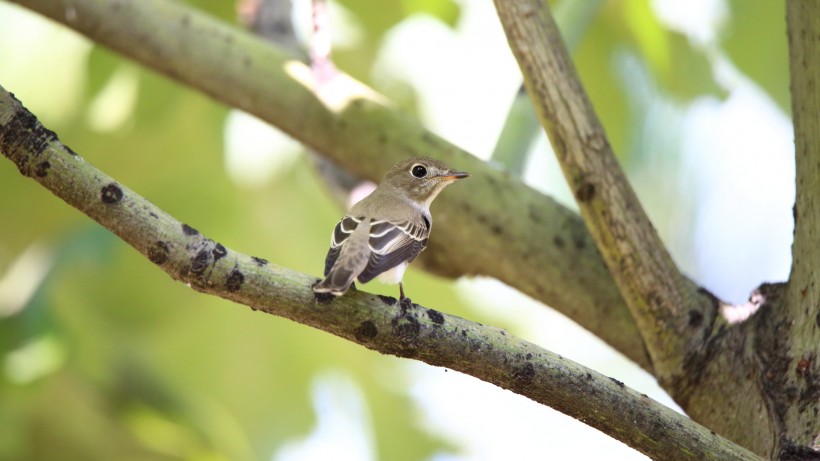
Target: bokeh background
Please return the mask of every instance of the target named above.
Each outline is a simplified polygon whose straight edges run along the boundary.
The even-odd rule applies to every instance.
[[[644,459],[639,453],[555,411],[459,373],[378,354],[319,331],[195,292],[170,278],[114,236],[19,173],[10,162],[0,165],[0,460],[107,459],[132,460],[351,460]],[[786,280],[790,261],[794,168],[788,89],[788,59],[783,0],[567,0],[552,2],[583,81],[634,187],[683,271],[727,301],[742,302],[759,282]],[[329,232],[343,211],[311,167],[299,145],[254,118],[224,106],[133,63],[15,5],[0,0],[0,84],[15,95],[68,145],[90,162],[178,218],[230,247],[309,274],[321,273]],[[522,81],[492,7],[487,0],[336,0],[329,3],[336,66],[380,91],[435,132],[473,153],[516,169],[530,185],[574,207],[545,138],[534,129],[527,105],[507,119]],[[415,301],[480,322],[493,324],[618,379],[674,407],[649,376],[568,319],[491,279],[445,280],[411,269],[405,279]],[[299,41],[308,42],[310,0],[295,0],[292,15]],[[237,23],[236,2],[187,2],[228,22]],[[519,133],[493,157],[504,124]],[[370,283],[366,289],[395,296],[395,288]]]

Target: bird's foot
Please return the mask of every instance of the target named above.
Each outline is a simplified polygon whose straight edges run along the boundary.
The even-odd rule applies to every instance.
[[[399,281],[400,295],[399,301],[402,308],[402,309],[406,310],[412,307],[413,303],[412,303],[411,299],[405,296],[403,288],[403,284]]]
[[[400,306],[404,309],[406,310],[412,308],[413,304],[411,299],[408,297],[403,297],[399,300],[400,302]]]

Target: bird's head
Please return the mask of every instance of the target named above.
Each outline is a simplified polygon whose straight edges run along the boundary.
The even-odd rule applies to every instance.
[[[435,159],[424,157],[416,157],[395,164],[385,175],[379,187],[386,187],[398,192],[423,206],[427,207],[443,188],[457,180],[468,177],[468,173],[454,170],[442,162]]]

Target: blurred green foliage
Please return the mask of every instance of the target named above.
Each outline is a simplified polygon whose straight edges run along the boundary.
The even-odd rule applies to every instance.
[[[36,269],[20,270],[33,281],[33,293],[12,312],[13,303],[0,298],[0,358],[0,459],[240,460],[267,459],[286,441],[308,435],[316,421],[309,390],[316,375],[327,370],[342,370],[363,390],[379,459],[425,459],[435,452],[457,450],[453,444],[424,430],[407,391],[400,360],[379,355],[327,334],[198,293],[174,281],[118,239],[17,172],[9,162],[0,163],[0,282],[26,257],[40,262]],[[187,224],[227,246],[306,273],[320,274],[330,230],[340,215],[307,163],[301,159],[261,186],[240,186],[230,179],[224,167],[224,122],[229,109],[94,45],[86,57],[77,106],[45,123],[84,158]],[[589,23],[584,25],[574,57],[583,81],[618,153],[626,158],[635,154],[633,141],[640,129],[618,59],[623,53],[637,57],[654,83],[672,100],[684,103],[702,95],[721,95],[706,55],[678,32],[667,29],[652,13],[648,0],[602,2]],[[788,100],[782,1],[731,1],[738,20],[730,21],[724,43],[731,58],[785,108]],[[373,64],[385,34],[412,14],[428,14],[456,27],[461,14],[459,2],[418,0],[374,3],[368,0],[340,0],[355,17],[364,37],[359,46],[334,51],[339,67],[370,84]],[[120,71],[132,74],[137,81],[137,102],[126,122],[107,132],[96,131],[87,120],[93,103]],[[406,285],[417,301],[484,322],[479,313],[467,312],[449,282],[410,270]],[[234,2],[191,1],[193,5],[233,23]],[[43,92],[61,75],[39,76]],[[367,286],[368,290],[395,295],[395,287]],[[7,87],[25,103],[33,94]],[[11,71],[0,61],[0,79]],[[36,114],[50,108],[28,106]],[[42,258],[29,257],[35,248]]]

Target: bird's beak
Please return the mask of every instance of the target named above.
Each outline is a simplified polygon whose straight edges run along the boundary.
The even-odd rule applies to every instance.
[[[450,171],[445,174],[440,175],[440,179],[450,181],[452,181],[469,177],[469,173],[464,172]]]

